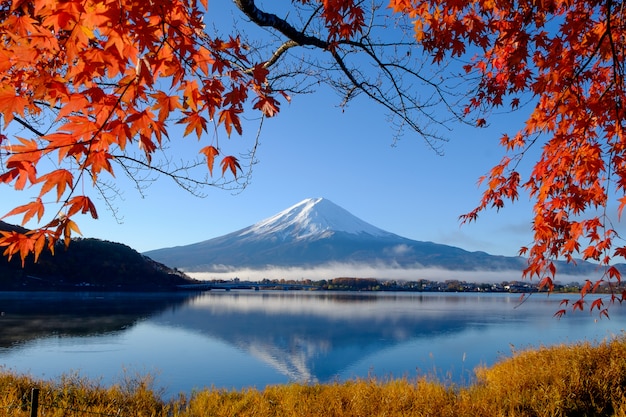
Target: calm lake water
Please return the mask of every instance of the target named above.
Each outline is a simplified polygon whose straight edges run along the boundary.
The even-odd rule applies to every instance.
[[[464,383],[471,381],[473,368],[480,364],[489,365],[517,350],[533,346],[575,342],[581,340],[598,341],[621,334],[626,325],[626,309],[617,305],[610,310],[611,319],[598,319],[588,313],[570,313],[560,320],[552,317],[563,295],[534,294],[522,304],[517,294],[375,293],[280,292],[214,292],[198,294],[0,293],[0,365],[7,369],[47,379],[75,373],[100,380],[105,384],[121,381],[124,376],[151,373],[167,396],[207,387],[238,389],[290,382],[324,382],[369,376],[414,378],[424,374],[435,375],[443,380]]]

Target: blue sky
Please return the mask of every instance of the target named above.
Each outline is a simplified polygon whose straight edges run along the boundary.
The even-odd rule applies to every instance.
[[[309,197],[325,197],[373,225],[408,238],[458,246],[468,250],[481,250],[492,254],[515,255],[520,246],[530,243],[530,207],[523,197],[517,204],[500,212],[486,211],[476,223],[461,226],[457,218],[478,204],[482,189],[477,186],[477,179],[501,159],[501,150],[497,145],[499,135],[509,126],[510,114],[488,129],[476,129],[460,126],[447,133],[451,141],[444,146],[445,156],[436,155],[419,137],[408,135],[393,146],[393,132],[382,109],[368,101],[359,99],[344,111],[336,107],[338,98],[331,93],[321,91],[314,95],[295,97],[276,118],[268,120],[264,124],[251,182],[246,189],[235,192],[216,188],[208,189],[205,199],[191,196],[166,178],[161,178],[145,190],[143,198],[122,175],[117,175],[124,195],[113,201],[122,220],[121,224],[97,201],[100,217],[95,221],[84,215],[77,219],[84,236],[122,242],[140,251],[187,244],[213,238],[253,224]],[[173,155],[193,157],[199,145],[193,137],[181,139],[173,133]],[[256,135],[256,124],[250,123],[242,137],[233,136],[230,140],[251,143]],[[184,145],[179,151],[178,141]]]
[[[96,199],[100,216],[97,221],[81,215],[76,219],[84,236],[122,242],[140,251],[189,244],[219,236],[248,226],[309,197],[325,197],[362,219],[378,227],[411,239],[454,245],[468,250],[515,256],[521,246],[531,244],[530,224],[532,216],[527,198],[523,196],[516,204],[498,213],[491,211],[483,213],[477,223],[461,226],[457,218],[478,204],[482,191],[476,181],[501,159],[503,154],[498,142],[502,133],[513,134],[521,126],[522,118],[508,113],[496,115],[489,119],[490,127],[482,129],[450,125],[450,131],[442,131],[450,140],[443,146],[444,156],[437,155],[418,137],[408,132],[394,147],[393,133],[383,108],[364,98],[358,98],[345,109],[337,108],[341,98],[322,87],[313,95],[294,96],[290,104],[284,102],[280,114],[264,123],[251,182],[246,189],[235,192],[216,188],[206,190],[206,198],[193,197],[165,178],[161,178],[144,191],[143,196],[132,188],[132,183],[118,173],[116,182],[124,194],[111,202],[117,208],[121,223],[107,211],[102,201]],[[202,146],[192,137],[182,138],[182,130],[174,129],[170,135],[172,142],[170,153],[174,159],[193,158]],[[16,193],[6,188],[0,189],[0,210],[4,213],[31,198],[28,191]],[[257,125],[252,121],[244,125],[244,136],[228,139],[245,147],[254,142]],[[226,136],[221,133],[220,140],[225,142]],[[4,220],[18,222],[18,217]]]

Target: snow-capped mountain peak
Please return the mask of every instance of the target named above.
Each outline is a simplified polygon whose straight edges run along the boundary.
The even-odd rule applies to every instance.
[[[365,265],[376,268],[383,266],[394,268],[436,268],[454,270],[521,270],[526,263],[520,258],[495,257],[481,252],[471,253],[459,248],[434,243],[411,240],[380,229],[354,216],[344,209],[323,198],[304,200],[275,215],[243,229],[218,237],[184,246],[159,249],[145,254],[157,261],[189,271],[214,272],[219,273],[238,269],[277,270],[284,272],[283,267],[295,267],[310,268],[318,266],[328,267],[332,265]]]
[[[291,238],[296,240],[303,239],[312,240],[330,236],[336,232],[343,232],[356,235],[365,234],[380,237],[393,235],[387,232],[361,220],[329,200],[322,198],[310,198],[302,201],[271,217],[261,221],[241,231],[240,237],[254,238],[255,236],[272,235],[279,236],[283,239]]]

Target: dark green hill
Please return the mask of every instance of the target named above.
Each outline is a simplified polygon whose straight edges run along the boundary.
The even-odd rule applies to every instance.
[[[24,269],[17,255],[9,263],[4,257],[0,257],[0,290],[46,290],[50,289],[67,290],[163,291],[174,290],[178,284],[189,284],[195,282],[181,272],[170,268],[143,255],[123,244],[95,239],[78,239],[71,240],[68,250],[62,243],[58,244],[53,255],[46,249],[35,264],[32,257],[27,258]],[[25,230],[16,226],[0,222],[0,230]]]

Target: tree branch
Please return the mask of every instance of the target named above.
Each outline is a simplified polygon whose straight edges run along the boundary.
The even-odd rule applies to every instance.
[[[295,77],[284,77],[285,81],[300,84],[300,80],[312,77],[333,87],[342,97],[341,107],[361,93],[385,108],[395,120],[396,141],[407,127],[423,138],[429,147],[439,154],[443,153],[438,143],[446,139],[427,128],[432,124],[443,126],[447,120],[438,120],[434,115],[434,107],[441,105],[453,115],[455,120],[464,122],[463,118],[450,101],[442,80],[435,80],[420,73],[420,61],[412,58],[405,50],[416,46],[415,42],[406,40],[406,34],[401,27],[398,39],[394,41],[375,42],[372,38],[376,29],[374,15],[378,9],[376,5],[372,6],[369,26],[361,32],[358,39],[339,39],[332,43],[324,39],[324,26],[315,28],[314,21],[321,18],[322,4],[307,10],[307,16],[300,16],[300,25],[295,25],[276,15],[259,9],[254,0],[233,0],[234,4],[256,25],[270,29],[287,38],[271,54],[264,64],[267,69],[283,59],[279,72],[288,66],[283,60],[287,51],[297,46],[309,46],[329,53],[332,57],[328,62],[308,61],[303,57],[295,58],[309,67],[298,69],[299,81],[294,81]],[[412,85],[412,80],[426,87],[433,94],[424,96],[423,90]],[[278,80],[281,76],[272,71],[272,78]],[[381,25],[379,29],[387,31],[388,26]]]
[[[256,7],[254,0],[233,0],[236,6],[254,23],[262,27],[271,27],[298,44],[302,46],[314,46],[323,49],[328,49],[329,43],[316,37],[307,35],[293,27],[285,20],[280,18],[274,14],[264,12]]]

